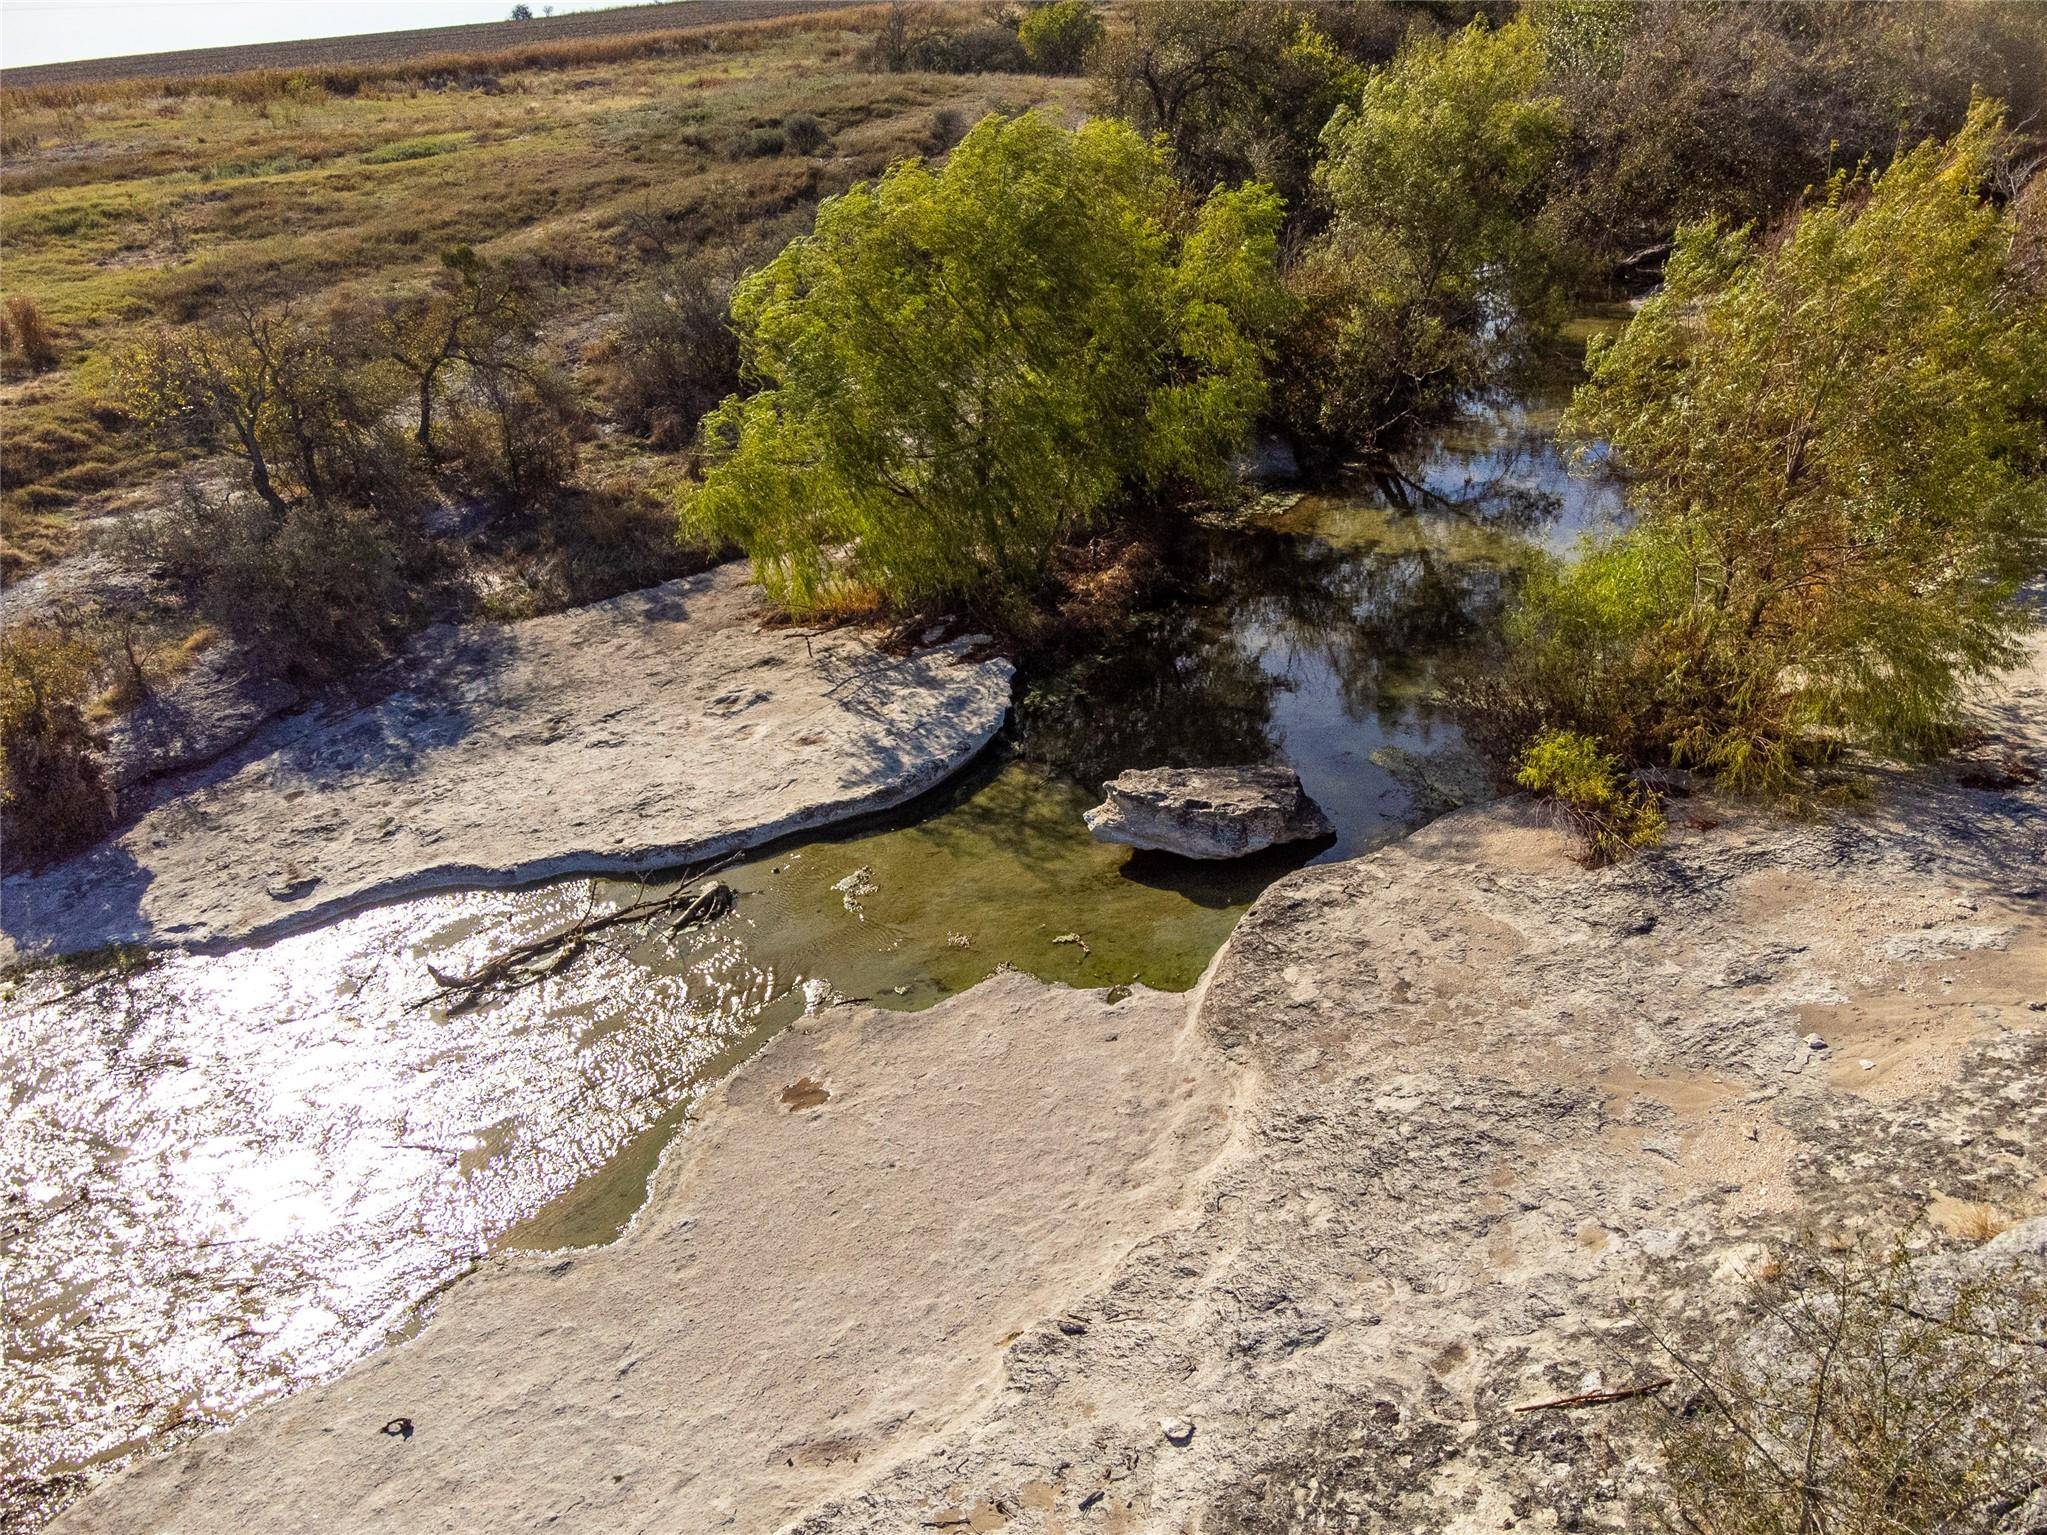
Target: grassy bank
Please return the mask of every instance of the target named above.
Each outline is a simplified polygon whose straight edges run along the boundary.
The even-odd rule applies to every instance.
[[[443,246],[466,242],[490,257],[529,257],[554,290],[554,323],[574,366],[637,277],[678,256],[724,260],[802,228],[818,201],[908,154],[938,149],[988,109],[1079,100],[1082,82],[1035,76],[880,74],[861,66],[868,12],[849,10],[667,37],[574,40],[533,53],[362,69],[324,84],[321,71],[210,82],[148,81],[9,91],[0,97],[0,237],[8,252],[7,294],[36,304],[55,340],[55,365],[31,374],[18,362],[0,390],[10,436],[0,520],[6,572],[15,576],[70,549],[80,520],[167,467],[106,403],[114,359],[152,326],[201,319],[229,297],[376,297],[423,283]],[[797,153],[777,130],[797,112],[815,117],[827,135],[814,154]]]

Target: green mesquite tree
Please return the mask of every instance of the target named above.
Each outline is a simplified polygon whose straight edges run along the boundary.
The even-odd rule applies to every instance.
[[[1321,135],[1324,156],[1315,178],[1333,213],[1332,224],[1291,276],[1299,307],[1287,381],[1287,414],[1308,436],[1370,443],[1495,381],[1526,340],[1544,334],[1563,315],[1559,253],[1541,215],[1565,142],[1561,104],[1545,91],[1541,49],[1525,21],[1494,31],[1479,20],[1448,39],[1419,35],[1365,84],[1357,104],[1339,106]]]
[[[983,120],[937,169],[913,159],[823,205],[813,234],[795,241],[736,291],[732,313],[755,394],[730,398],[706,420],[702,439],[716,461],[681,510],[687,532],[745,546],[765,587],[794,609],[814,608],[840,582],[870,589],[895,604],[1026,595],[1063,541],[1092,525],[1119,495],[1176,482],[1218,482],[1264,400],[1265,341],[1281,301],[1275,271],[1279,201],[1261,186],[1218,191],[1191,208],[1158,149],[1118,122],[1094,121],[1072,133],[1037,115]]]
[[[1999,138],[2000,110],[1980,102],[1956,137],[1909,150],[1874,178],[1843,177],[1775,244],[1707,222],[1682,230],[1662,288],[1609,343],[1595,345],[1566,429],[1608,445],[1627,475],[1635,524],[1614,546],[1535,587],[1540,606],[1517,622],[1538,641],[1545,613],[1590,613],[1613,655],[1627,654],[1661,749],[1758,788],[1784,782],[1805,747],[1840,738],[1903,751],[1941,745],[1969,679],[2009,660],[2026,619],[2010,598],[2047,558],[2047,313],[2014,264],[2015,222],[1983,196]]]

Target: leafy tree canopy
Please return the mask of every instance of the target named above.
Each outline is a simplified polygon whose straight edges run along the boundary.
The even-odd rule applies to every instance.
[[[1321,136],[1325,157],[1315,176],[1333,211],[1333,225],[1299,267],[1293,280],[1304,309],[1289,396],[1289,415],[1307,430],[1340,439],[1368,440],[1410,418],[1442,409],[1494,379],[1525,339],[1542,333],[1562,315],[1558,260],[1539,216],[1558,161],[1565,131],[1560,104],[1545,92],[1542,54],[1526,22],[1495,31],[1478,21],[1448,39],[1418,33],[1389,66],[1371,75],[1356,106],[1339,106]]]
[[[1320,24],[1343,19],[1337,7],[1273,3],[1243,4],[1236,0],[1135,0],[1126,10],[1127,24],[1108,35],[1093,57],[1094,96],[1099,109],[1128,121],[1147,137],[1163,136],[1184,179],[1199,189],[1251,178],[1270,184],[1286,199],[1289,222],[1299,230],[1319,221],[1311,175],[1321,131],[1338,105],[1356,99],[1368,71],[1337,47]]]
[[[1162,153],[1123,125],[1099,120],[1070,133],[1039,116],[991,117],[973,129],[940,169],[912,160],[822,206],[814,230],[740,285],[732,310],[756,394],[728,399],[705,423],[704,443],[718,458],[682,510],[687,529],[745,546],[768,590],[796,609],[814,608],[840,581],[870,587],[895,604],[1028,591],[1058,546],[1129,489],[1218,480],[1264,400],[1265,333],[1276,320],[1278,199],[1261,186],[1216,191],[1196,207],[1176,188]]]
[[[1018,27],[1018,39],[1034,66],[1049,73],[1069,74],[1081,71],[1091,50],[1099,44],[1105,30],[1091,0],[1048,0],[1025,15]]]
[[[1813,4],[1766,0],[1737,4],[1631,4],[1624,0],[1534,0],[1526,6],[1572,126],[1570,183],[1554,216],[1579,248],[1595,260],[1657,263],[1676,224],[1707,216],[1768,224],[1842,167],[1886,164],[1900,148],[1959,131],[1976,91],[2008,102],[2013,122],[2038,124],[2047,105],[2047,30],[2038,5],[2000,3]]]
[[[1595,613],[1609,653],[1624,639],[1644,674],[1634,696],[1661,702],[1648,716],[1654,746],[1761,788],[1784,782],[1805,746],[1842,737],[1898,750],[1938,745],[1971,676],[2008,660],[2023,620],[2010,596],[2047,559],[2046,310],[2016,274],[2013,221],[1982,196],[2000,133],[1999,109],[1980,103],[1959,135],[1910,150],[1874,179],[1841,177],[1777,244],[1709,222],[1682,229],[1663,287],[1611,343],[1596,346],[1566,429],[1608,444],[1627,475],[1637,523],[1616,548],[1552,585],[1551,609]]]

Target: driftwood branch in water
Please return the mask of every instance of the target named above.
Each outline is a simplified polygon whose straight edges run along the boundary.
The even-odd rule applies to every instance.
[[[1512,1410],[1518,1414],[1543,1410],[1559,1410],[1602,1405],[1653,1394],[1673,1384],[1673,1379],[1667,1376],[1629,1386],[1592,1391],[1516,1406]]]
[[[450,999],[459,1007],[473,1003],[488,989],[499,987],[514,989],[537,983],[566,969],[583,952],[593,934],[618,926],[647,923],[659,917],[674,916],[666,931],[672,935],[692,925],[713,920],[731,908],[735,897],[723,882],[712,881],[692,890],[686,885],[667,896],[652,900],[638,899],[607,913],[587,915],[564,929],[517,945],[466,975],[449,975],[430,963],[425,966],[439,990],[412,1003],[415,1008]]]

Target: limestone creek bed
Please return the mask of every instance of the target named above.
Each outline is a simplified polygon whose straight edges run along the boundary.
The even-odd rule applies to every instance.
[[[1371,486],[1339,497],[1280,497],[1246,525],[1202,533],[1200,589],[1140,623],[1120,649],[1021,694],[1008,736],[965,772],[906,807],[827,833],[789,839],[721,870],[736,907],[712,925],[675,935],[616,930],[557,976],[462,1011],[430,1003],[429,964],[454,972],[637,892],[630,882],[575,877],[508,891],[451,890],[383,904],[257,945],[156,956],[138,968],[50,969],[14,982],[0,1053],[9,1091],[4,1160],[19,1173],[4,1218],[10,1279],[0,1449],[18,1514],[61,1507],[93,1470],[337,1370],[417,1324],[435,1293],[495,1247],[566,1247],[610,1240],[640,1207],[651,1172],[703,1089],[793,1020],[857,998],[886,1008],[921,1009],[1006,968],[1081,987],[1190,987],[1258,891],[1289,868],[1367,851],[1477,791],[1452,771],[1456,734],[1428,699],[1430,658],[1488,615],[1505,572],[1534,538],[1559,546],[1612,513],[1609,490],[1565,476],[1537,408],[1514,406],[1438,445],[1413,473],[1441,501],[1417,512]],[[1289,761],[1337,826],[1333,842],[1211,866],[1094,842],[1081,822],[1105,778],[1127,767],[1276,757]]]

